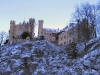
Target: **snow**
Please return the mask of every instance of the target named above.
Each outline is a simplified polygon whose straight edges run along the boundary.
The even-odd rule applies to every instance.
[[[15,62],[13,65],[14,68],[20,66],[22,63],[23,62],[19,59],[16,60],[16,59],[11,60]]]
[[[22,52],[19,50],[13,49],[11,52],[12,55],[18,54]]]
[[[89,63],[92,63],[88,60],[85,60],[84,63],[85,66],[90,66],[91,64]]]
[[[78,25],[76,24],[74,24],[65,29],[65,31],[68,31],[72,29]]]
[[[21,74],[25,71],[23,70],[21,70],[20,72],[19,70],[19,75],[23,75]]]
[[[24,53],[26,54],[21,54],[21,56],[19,57],[24,58],[28,58],[32,55],[29,53]]]
[[[100,40],[100,37],[96,37],[98,38],[94,38],[87,42],[86,45],[88,45],[89,44]]]
[[[8,66],[6,70],[7,71],[11,71],[11,69],[9,65]]]
[[[100,57],[99,57],[96,62],[96,63],[100,63]]]
[[[60,32],[60,30],[58,29],[53,29],[47,28],[43,28],[43,30],[52,31],[56,32]]]
[[[83,52],[85,48],[85,47],[84,43],[79,43],[78,45],[77,43],[78,52],[79,54]]]
[[[0,51],[1,55],[0,62],[0,73],[3,73],[5,75],[5,72],[11,72],[11,75],[16,75],[14,74],[20,75],[24,73],[25,73],[26,70],[24,69],[30,69],[28,70],[29,72],[31,71],[33,75],[39,75],[37,74],[48,75],[68,75],[66,74],[73,75],[89,75],[91,74],[100,75],[100,47],[96,48],[95,47],[100,44],[99,38],[95,38],[97,39],[93,39],[88,42],[87,41],[87,45],[89,45],[94,42],[95,42],[90,48],[89,49],[86,54],[85,54],[81,57],[79,57],[75,59],[69,59],[68,57],[67,50],[62,47],[56,45],[48,41],[44,40],[36,41],[32,42],[30,41],[22,43],[12,46],[10,45],[2,47]],[[83,53],[85,48],[84,43],[78,44],[77,45],[78,52],[79,54]],[[30,58],[25,62],[23,60],[23,58]],[[43,52],[43,55],[40,56],[41,53],[40,52]],[[27,65],[25,67],[25,64],[27,61]],[[15,72],[17,71],[18,73]],[[98,41],[96,42],[94,41]],[[36,52],[37,50],[38,52]],[[29,68],[26,68],[27,67]]]

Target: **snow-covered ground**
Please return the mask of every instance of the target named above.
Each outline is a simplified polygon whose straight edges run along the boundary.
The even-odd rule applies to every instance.
[[[54,44],[50,42],[43,40],[32,42],[26,42],[14,45],[7,45],[0,48],[0,75],[100,75],[100,42],[99,40],[100,38],[95,38],[97,39],[93,39],[86,43],[86,47],[85,49],[84,43],[78,44],[77,43],[78,52],[81,56],[82,53],[82,56],[78,57],[75,59],[69,59],[68,56],[67,49],[64,47],[57,46]],[[85,51],[87,52],[84,52]]]

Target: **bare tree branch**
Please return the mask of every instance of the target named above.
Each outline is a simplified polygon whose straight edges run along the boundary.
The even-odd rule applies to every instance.
[[[96,33],[97,19],[97,10],[95,5],[92,5],[88,3],[84,4],[82,4],[82,5],[77,7],[76,9],[75,7],[75,12],[73,13],[73,17],[75,20],[76,21],[80,23],[85,19],[87,19],[88,23],[88,25],[92,27],[93,29],[93,36],[96,37]]]
[[[0,46],[3,44],[8,37],[7,33],[3,31],[1,32],[0,33]]]

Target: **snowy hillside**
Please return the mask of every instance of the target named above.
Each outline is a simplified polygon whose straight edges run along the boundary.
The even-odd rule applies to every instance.
[[[32,42],[26,42],[19,44],[11,46],[5,46],[0,48],[0,75],[91,75],[89,74],[96,75],[100,75],[100,42],[100,38],[95,38],[97,39],[90,40],[90,41],[86,43],[86,47],[85,49],[84,44],[77,44],[78,51],[79,57],[78,55],[76,59],[70,59],[68,55],[68,51],[67,48],[58,46],[55,45],[50,42],[44,40]]]

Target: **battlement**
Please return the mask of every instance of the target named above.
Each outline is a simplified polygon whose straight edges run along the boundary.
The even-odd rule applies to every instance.
[[[77,42],[81,41],[79,42],[83,41],[82,42],[86,40],[87,39],[84,33],[84,29],[85,29],[91,32],[91,34],[89,34],[89,38],[90,40],[93,36],[92,35],[92,26],[91,28],[88,24],[87,26],[87,22],[86,20],[82,20],[84,21],[80,23],[70,23],[69,26],[67,26],[61,30],[58,29],[54,30],[56,29],[44,28],[43,25],[44,21],[43,20],[39,20],[38,23],[39,27],[38,25],[38,37],[42,37],[42,39],[50,41],[55,43],[59,45],[65,45],[69,44],[73,42]],[[23,21],[22,23],[16,24],[14,20],[11,20],[10,23],[10,31],[9,35],[10,33],[9,40],[11,41],[15,41],[15,40],[19,42],[20,41],[24,41],[26,40],[22,38],[22,36],[24,32],[28,34],[29,35],[25,38],[29,40],[32,39],[33,41],[35,33],[34,34],[35,20],[36,19],[30,18],[28,22]]]
[[[16,38],[16,40],[21,39],[23,38],[21,37],[24,32],[30,33],[29,34],[31,39],[32,38],[33,39],[35,34],[34,31],[35,23],[35,19],[31,18],[30,18],[28,22],[23,21],[22,23],[16,24],[14,20],[11,20],[10,23],[10,31],[9,35],[11,35],[9,37],[10,41],[14,41]],[[20,38],[19,39],[19,37],[20,37]]]

